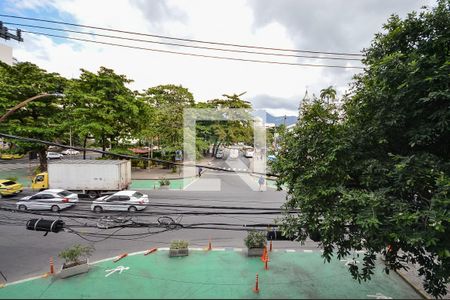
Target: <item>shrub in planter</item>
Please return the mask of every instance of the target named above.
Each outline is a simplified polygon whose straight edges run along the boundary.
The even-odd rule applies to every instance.
[[[65,260],[62,267],[60,272],[58,274],[58,278],[64,278],[87,272],[89,271],[88,259],[87,258],[92,255],[94,248],[93,246],[84,246],[77,244],[73,246],[60,252],[58,256]]]
[[[170,257],[183,256],[187,256],[188,254],[188,242],[183,240],[175,240],[171,242],[171,243],[169,251],[169,255]]]
[[[266,232],[262,231],[249,231],[247,236],[244,240],[246,247],[247,245],[248,251],[248,256],[260,256],[263,254],[263,250],[267,243],[267,239]]]
[[[160,188],[164,189],[168,189],[170,185],[170,181],[167,179],[163,177],[159,180]]]

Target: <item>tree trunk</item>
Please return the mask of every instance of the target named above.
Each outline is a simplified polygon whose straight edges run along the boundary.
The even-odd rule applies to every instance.
[[[40,167],[40,171],[42,172],[46,172],[47,170],[47,163],[46,150],[47,149],[43,148],[39,150],[39,155]]]
[[[87,134],[84,138],[83,147],[84,148],[83,153],[83,160],[87,159],[86,158],[86,149],[85,151],[87,143],[87,136],[88,138]]]
[[[102,148],[103,152],[106,151],[106,144],[105,137],[106,136],[102,135]],[[106,157],[105,156],[104,152],[103,154],[102,152],[102,158]]]

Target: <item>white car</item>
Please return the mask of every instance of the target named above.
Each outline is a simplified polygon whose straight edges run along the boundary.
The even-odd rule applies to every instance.
[[[63,158],[63,154],[56,152],[47,152],[47,159],[61,159]]]
[[[247,158],[252,158],[254,155],[254,150],[246,150],[244,156]]]
[[[218,150],[215,157],[219,159],[222,159],[224,156],[224,154],[223,150]]]
[[[61,152],[61,153],[65,155],[76,155],[80,153],[79,151],[72,149],[67,149]]]
[[[21,198],[16,204],[17,210],[50,210],[54,212],[57,212],[63,209],[68,208],[75,205],[78,201],[78,195],[74,193],[61,189],[49,189],[39,192],[34,195]]]
[[[231,148],[233,149],[230,149],[229,158],[232,159],[237,159],[239,156],[239,150],[235,148]]]
[[[115,193],[111,195],[101,197],[92,202],[91,210],[97,213],[104,211],[125,211],[134,212],[138,210],[144,210],[149,203],[148,195],[135,191],[126,190]]]

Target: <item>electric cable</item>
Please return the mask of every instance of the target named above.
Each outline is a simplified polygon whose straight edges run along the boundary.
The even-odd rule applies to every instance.
[[[293,49],[277,48],[248,45],[237,44],[220,42],[208,41],[175,37],[137,32],[94,26],[73,23],[67,22],[44,19],[4,14],[0,14],[0,17],[4,17],[18,19],[26,20],[49,23],[72,26],[76,27],[92,29],[113,32],[144,36],[154,37],[164,39],[177,40],[181,41],[198,43],[207,44],[212,44],[226,46],[246,48],[267,50],[284,51],[291,52],[308,53],[323,54],[332,55],[355,56],[359,57],[364,55],[360,53],[332,52],[309,50]]]
[[[177,165],[187,167],[200,167],[208,169],[232,173],[254,174],[274,177],[278,177],[278,175],[267,173],[254,172],[244,171],[228,170],[223,168],[213,167],[204,165],[196,164],[187,164],[152,158],[142,157],[122,154],[118,154],[106,151],[86,148],[74,146],[69,146],[53,142],[32,138],[18,136],[4,133],[0,133],[0,137],[8,138],[13,139],[25,141],[34,143],[38,143],[47,145],[60,147],[66,149],[74,149],[80,151],[87,151],[114,156],[129,159],[134,159],[143,160],[172,165]]]
[[[162,53],[173,54],[196,57],[217,59],[248,62],[259,63],[282,65],[298,66],[309,67],[322,67],[333,68],[352,69],[356,69],[363,70],[363,67],[351,66],[338,65],[320,64],[298,63],[293,63],[277,61],[273,61],[252,59],[237,58],[225,56],[210,55],[193,53],[150,48],[146,47],[134,46],[123,44],[90,40],[86,39],[58,35],[34,31],[22,30],[23,33],[29,33],[37,35],[42,35],[57,38],[80,41],[111,46],[115,46],[119,47],[132,49],[149,51]]]
[[[142,39],[132,38],[121,36],[100,34],[91,32],[86,32],[66,29],[34,25],[27,24],[17,23],[4,22],[4,24],[9,25],[25,27],[44,29],[48,30],[66,32],[79,34],[93,36],[103,37],[123,40],[141,42],[164,45],[182,47],[217,51],[239,53],[262,55],[270,56],[291,57],[297,58],[320,59],[334,60],[355,61],[361,61],[360,58],[331,57],[298,55],[293,54],[273,53],[243,50],[218,48],[202,46],[189,45],[156,41]]]

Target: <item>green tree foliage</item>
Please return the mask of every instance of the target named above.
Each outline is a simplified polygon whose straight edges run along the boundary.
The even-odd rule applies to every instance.
[[[156,137],[160,144],[166,151],[171,152],[183,148],[183,127],[184,123],[183,112],[185,108],[193,107],[195,103],[192,93],[188,89],[181,86],[171,85],[160,85],[146,90],[142,95],[143,99],[149,106],[153,113],[153,119],[147,124],[148,128],[146,134],[147,136],[152,138]]]
[[[108,145],[117,146],[120,140],[129,138],[138,133],[145,124],[147,113],[144,101],[133,93],[126,85],[132,81],[125,76],[116,74],[113,70],[103,67],[102,66],[96,74],[83,69],[79,79],[76,79],[71,82],[67,90],[67,97],[68,101],[66,109],[70,112],[66,121],[66,127],[73,126],[75,134],[79,135],[84,141],[85,147],[87,138],[93,138],[102,145],[104,151]]]
[[[45,93],[63,93],[67,80],[55,73],[49,73],[35,65],[27,62],[10,66],[0,62],[0,115],[3,115],[7,110],[29,98]],[[65,129],[60,125],[65,118],[64,112],[62,108],[64,100],[56,97],[45,97],[34,100],[8,117],[4,122],[0,124],[0,132],[7,133],[27,137],[52,141],[56,141]],[[13,141],[25,149],[38,151],[40,155],[40,166],[41,170],[46,170],[47,166],[46,152],[47,146],[39,144],[23,143]]]
[[[229,121],[201,121],[197,122],[197,136],[201,138],[204,141],[208,141],[208,144],[213,144],[213,156],[221,145],[228,145],[233,143],[242,142],[249,144],[253,144],[253,123],[247,120],[252,120],[252,117],[250,113],[252,107],[250,102],[240,99],[243,94],[223,95],[224,99],[216,99],[210,100],[205,103],[198,103],[197,108],[204,108],[220,110]],[[248,114],[238,113],[237,117],[233,109],[239,109],[248,110]],[[234,117],[245,118],[246,120],[230,120]]]
[[[350,272],[355,279],[368,281],[373,273],[377,253],[386,257],[386,271],[403,268],[410,262],[419,264],[419,274],[423,276],[425,290],[437,298],[445,294],[450,272],[449,206],[450,202],[450,71],[449,52],[450,30],[450,3],[440,0],[437,7],[410,14],[403,20],[393,15],[384,27],[387,32],[376,35],[371,47],[365,51],[365,72],[356,77],[352,93],[345,102],[342,113],[324,98],[302,105],[302,117],[293,132],[287,134],[278,160],[273,167],[281,175],[278,185],[285,184],[289,188],[285,209],[299,209],[301,214],[284,216],[281,223],[286,234],[302,242],[308,237],[320,237],[324,258],[328,261],[336,254],[339,259],[350,254],[355,250],[366,250],[361,263],[350,266]]]

